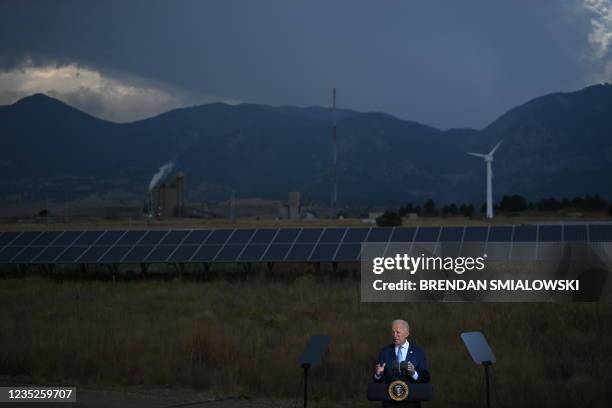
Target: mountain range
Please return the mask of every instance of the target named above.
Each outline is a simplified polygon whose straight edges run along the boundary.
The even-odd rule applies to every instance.
[[[329,203],[332,186],[332,112],[327,108],[215,103],[173,110],[145,120],[120,124],[101,120],[44,94],[36,94],[0,108],[0,201],[19,197],[25,201],[47,197],[66,200],[91,196],[144,197],[151,177],[161,165],[174,160],[176,169],[185,172],[187,198],[192,201],[227,199],[232,188],[241,197],[285,199],[289,191],[299,190],[308,202]],[[544,95],[510,110],[483,129],[457,129],[443,130],[377,112],[337,111],[339,203],[343,205],[395,205],[408,202],[421,203],[430,198],[440,202],[462,202],[483,203],[485,195],[485,164],[480,159],[467,155],[467,151],[486,153],[499,141],[503,141],[493,162],[495,200],[506,194],[521,194],[530,199],[596,194],[612,199],[612,85],[600,84],[574,92]]]

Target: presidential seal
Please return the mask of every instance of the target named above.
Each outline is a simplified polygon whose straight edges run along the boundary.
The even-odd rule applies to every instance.
[[[388,387],[388,394],[391,399],[395,401],[404,401],[408,396],[409,391],[408,384],[401,380],[397,380],[390,383]]]

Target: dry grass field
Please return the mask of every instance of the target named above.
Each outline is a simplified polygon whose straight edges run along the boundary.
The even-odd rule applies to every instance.
[[[150,219],[141,217],[123,217],[115,219],[109,219],[101,217],[60,217],[52,219],[47,222],[43,220],[24,219],[12,220],[0,218],[0,231],[45,230],[73,230],[82,229],[93,230],[116,229],[160,229],[177,228],[186,229],[209,228],[248,228],[293,227],[369,227],[373,225],[365,223],[360,219],[355,218],[339,219],[323,218],[313,219],[279,220],[271,218],[241,218],[233,222],[226,218],[205,219],[179,218],[160,220]],[[603,213],[585,213],[583,217],[565,216],[553,213],[536,213],[508,217],[499,215],[490,221],[480,217],[470,218],[457,216],[453,217],[423,217],[415,219],[403,218],[402,222],[404,227],[430,226],[470,226],[497,225],[575,222],[581,223],[598,222],[612,222],[612,218]]]
[[[88,268],[89,279],[53,279],[30,275],[18,279],[11,272],[0,280],[0,377],[24,379],[33,383],[68,383],[95,389],[184,390],[217,398],[244,396],[257,400],[278,400],[298,407],[302,381],[297,359],[309,336],[328,333],[333,339],[323,365],[312,370],[312,395],[316,406],[379,406],[365,401],[365,391],[379,348],[388,342],[388,321],[403,317],[411,322],[413,339],[427,350],[435,388],[435,398],[428,407],[472,407],[484,403],[483,370],[472,362],[458,336],[464,331],[484,331],[499,359],[492,369],[494,407],[582,405],[587,400],[591,406],[608,406],[612,398],[610,366],[612,362],[612,304],[544,304],[479,304],[473,303],[359,304],[359,285],[350,273],[331,279],[329,274],[313,275],[310,267],[288,265],[266,274],[259,266],[246,280],[234,266],[215,267],[211,280],[192,279],[198,266],[189,266],[183,279],[139,279],[97,280],[94,268]],[[322,219],[289,221],[241,219],[234,223],[224,220],[168,220],[78,218],[50,223],[0,221],[0,231],[25,230],[215,228],[369,226],[356,219],[340,220]],[[485,225],[484,219],[451,218],[404,219],[404,226]],[[495,224],[512,224],[560,221],[553,216],[496,217]],[[563,221],[606,221],[603,216]],[[109,278],[106,268],[99,275]]]
[[[365,391],[379,348],[389,341],[388,322],[401,317],[411,322],[413,340],[427,350],[436,395],[429,407],[470,407],[482,404],[484,396],[482,369],[472,362],[458,336],[464,331],[480,330],[485,333],[499,360],[492,368],[494,407],[527,406],[554,407],[570,405],[608,406],[612,398],[610,366],[612,362],[612,304],[456,304],[359,304],[358,282],[349,277],[340,279],[296,273],[292,279],[279,280],[258,276],[245,281],[223,278],[197,282],[189,279],[116,281],[70,280],[61,282],[37,276],[0,279],[0,376],[25,378],[34,383],[64,382],[84,387],[120,389],[135,387],[158,389],[188,389],[219,397],[240,396],[293,400],[298,407],[302,375],[297,358],[310,335],[329,334],[333,341],[322,366],[311,369],[312,395],[316,406],[378,406],[365,401]]]

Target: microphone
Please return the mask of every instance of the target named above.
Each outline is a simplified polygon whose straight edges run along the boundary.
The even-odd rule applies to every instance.
[[[393,378],[396,378],[400,376],[401,374],[400,369],[400,365],[397,360],[394,360],[392,363],[392,374]]]

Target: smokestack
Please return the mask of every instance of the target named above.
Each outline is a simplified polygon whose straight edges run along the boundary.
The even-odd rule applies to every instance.
[[[337,208],[337,197],[338,193],[337,178],[337,149],[336,126],[336,89],[334,86],[333,91],[333,132],[332,136],[333,150],[333,187],[331,204],[332,208]]]
[[[149,191],[153,190],[154,187],[170,173],[175,164],[173,161],[167,163],[160,167],[158,171],[152,178],[149,185]]]
[[[176,217],[183,217],[184,213],[184,178],[185,176],[183,172],[178,172],[175,177],[176,189]]]

